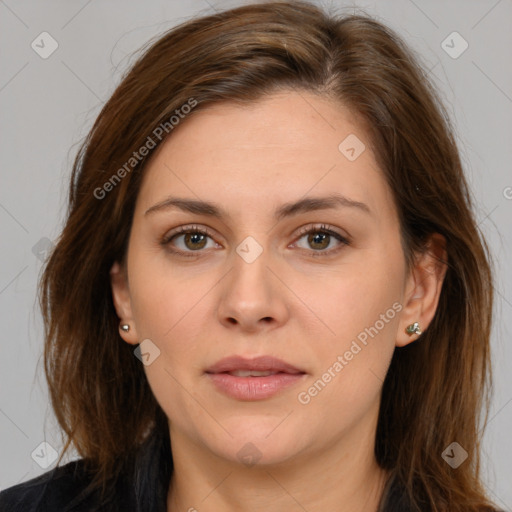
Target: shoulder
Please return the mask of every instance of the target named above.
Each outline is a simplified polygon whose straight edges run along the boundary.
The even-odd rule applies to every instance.
[[[55,468],[32,479],[18,484],[0,492],[0,511],[13,512],[61,512],[68,511],[76,512],[96,510],[94,507],[98,505],[97,496],[86,489],[92,480],[85,470],[84,460],[80,459]]]
[[[409,492],[407,492],[407,487],[405,483],[401,482],[396,473],[392,471],[388,479],[378,511],[379,512],[413,512],[418,510],[429,511],[433,510],[431,503],[423,497],[417,496],[413,500]],[[504,512],[506,511],[490,506],[478,507],[479,512]],[[470,510],[478,510],[474,505]]]
[[[92,489],[90,485],[94,478],[94,470],[89,467],[87,459],[79,459],[57,467],[37,477],[9,488],[0,493],[0,512],[125,512],[129,511],[144,512],[165,512],[168,487],[173,468],[168,428],[166,423],[154,431],[143,443],[116,460],[116,474],[110,479],[103,497],[98,489]]]

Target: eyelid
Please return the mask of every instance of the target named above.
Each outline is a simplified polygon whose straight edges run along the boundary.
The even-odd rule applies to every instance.
[[[174,237],[181,234],[185,234],[191,232],[196,232],[207,235],[212,239],[217,236],[211,229],[207,227],[194,224],[191,224],[178,227],[165,234],[162,239],[161,243],[168,243]]]
[[[311,232],[325,232],[329,234],[337,236],[344,240],[345,242],[350,243],[350,237],[341,233],[334,227],[324,223],[313,223],[307,225],[300,228],[297,235],[299,238]]]

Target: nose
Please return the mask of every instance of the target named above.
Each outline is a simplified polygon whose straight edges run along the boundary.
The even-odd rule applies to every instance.
[[[238,329],[245,332],[256,332],[267,329],[271,330],[285,324],[289,315],[289,308],[287,302],[286,286],[278,278],[279,273],[276,265],[271,262],[265,250],[254,261],[250,262],[237,254],[235,255],[233,267],[222,282],[221,294],[218,307],[218,319],[226,327],[230,329]]]

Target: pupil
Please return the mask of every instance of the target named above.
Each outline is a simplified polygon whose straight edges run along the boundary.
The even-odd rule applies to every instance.
[[[189,242],[191,242],[194,247],[190,247],[188,248],[194,249],[201,248],[205,245],[204,242],[205,235],[204,235],[200,233],[189,233],[185,235],[185,240],[187,247],[189,246]],[[203,244],[199,247],[195,244],[202,241],[203,241]]]
[[[326,246],[325,242],[329,235],[324,233],[316,233],[318,234],[310,235],[309,240],[310,243],[315,244],[321,244],[321,248],[325,248],[328,244],[328,242]],[[321,243],[324,242],[323,244]]]

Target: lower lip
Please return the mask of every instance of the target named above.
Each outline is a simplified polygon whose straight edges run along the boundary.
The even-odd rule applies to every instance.
[[[294,374],[280,373],[272,375],[259,377],[241,377],[233,376],[227,373],[219,373],[215,374],[207,374],[219,391],[235,399],[251,401],[266,399],[291,386],[301,381],[306,374]]]

